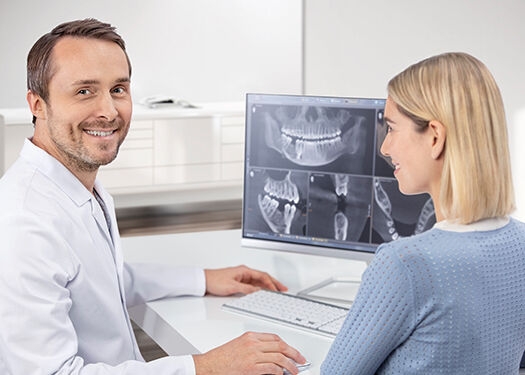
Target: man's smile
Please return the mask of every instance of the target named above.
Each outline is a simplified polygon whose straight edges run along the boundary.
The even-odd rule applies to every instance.
[[[99,130],[85,130],[86,133],[90,135],[100,137],[104,137],[112,135],[117,130],[103,130],[105,131]]]

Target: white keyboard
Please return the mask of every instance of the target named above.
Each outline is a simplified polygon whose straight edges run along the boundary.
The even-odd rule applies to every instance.
[[[308,330],[309,331],[333,337],[338,333],[347,314],[349,309],[342,307],[312,300],[284,293],[261,290],[256,292],[249,294],[224,304],[223,307],[228,310],[277,322]]]

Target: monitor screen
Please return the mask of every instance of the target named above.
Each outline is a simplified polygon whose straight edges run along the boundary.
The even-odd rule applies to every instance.
[[[378,151],[387,132],[383,122],[385,99],[263,94],[246,94],[246,124],[242,237],[242,245],[323,255],[370,260],[379,244],[421,232],[431,227],[435,222],[434,208],[430,197],[426,194],[407,196],[400,193],[390,161]]]

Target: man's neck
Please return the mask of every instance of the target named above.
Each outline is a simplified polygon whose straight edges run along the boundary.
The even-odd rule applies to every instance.
[[[69,160],[68,158],[64,158],[61,153],[58,152],[55,147],[46,147],[46,144],[38,141],[34,136],[31,140],[35,145],[43,150],[53,157],[68,169],[89,191],[93,194],[95,182],[98,170],[98,166],[96,169],[87,169],[77,165],[77,163],[73,160]]]

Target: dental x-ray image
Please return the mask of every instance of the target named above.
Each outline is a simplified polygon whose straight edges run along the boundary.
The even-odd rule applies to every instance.
[[[306,197],[308,175],[303,172],[272,170],[254,168],[249,170],[246,177],[250,187],[245,201],[245,226],[250,229],[265,232],[269,229],[272,233],[305,235],[306,217]]]
[[[290,249],[295,244],[294,251],[322,254],[338,250],[350,257],[358,253],[374,253],[379,244],[422,232],[432,227],[436,220],[433,203],[428,195],[404,195],[399,191],[390,159],[381,154],[380,147],[386,134],[384,119],[385,99],[263,94],[247,94],[243,220],[243,238],[252,244],[257,243],[263,247],[271,244],[272,248]]]
[[[252,152],[250,161],[251,165],[269,168],[284,168],[323,171],[328,172],[371,174],[373,166],[373,148],[374,126],[376,114],[374,110],[301,105],[252,105],[250,115],[252,124],[250,138]]]
[[[402,194],[399,190],[396,179],[377,178],[374,181],[374,202],[372,214],[373,242],[378,244],[384,242],[389,242],[398,238],[420,233],[432,227],[436,221],[435,212],[432,200],[428,194],[413,195],[409,196]]]
[[[323,174],[315,173],[310,176],[309,203],[308,216],[307,235],[316,237],[329,238],[339,241],[357,241],[366,243],[370,241],[370,217],[372,197],[372,178],[368,177],[353,176],[342,174]]]

